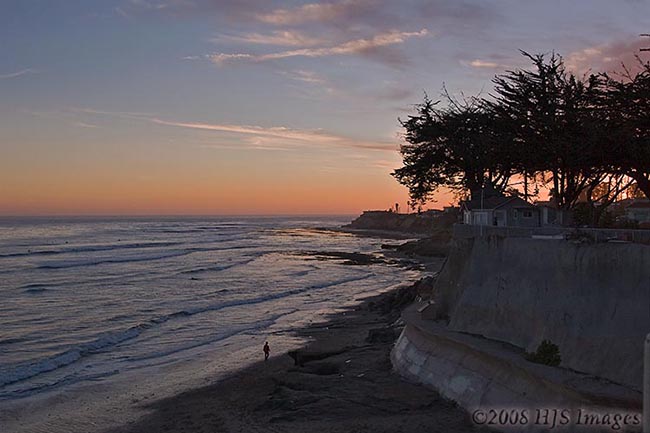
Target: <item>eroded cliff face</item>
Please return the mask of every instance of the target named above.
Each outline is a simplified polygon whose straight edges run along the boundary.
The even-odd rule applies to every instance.
[[[436,317],[446,319],[450,330],[476,334],[515,345],[529,351],[534,351],[542,340],[549,340],[559,346],[563,367],[598,376],[640,390],[642,385],[644,337],[650,330],[650,246],[624,243],[583,244],[562,240],[545,240],[526,238],[485,236],[454,239],[447,265],[442,272],[432,295],[436,303]]]

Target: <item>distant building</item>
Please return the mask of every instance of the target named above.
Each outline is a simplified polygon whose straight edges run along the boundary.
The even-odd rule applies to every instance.
[[[540,226],[546,226],[561,225],[559,219],[559,215],[558,210],[551,201],[537,201],[535,204],[539,210],[540,216]]]
[[[570,226],[573,220],[571,211],[558,209],[553,200],[547,201],[537,201],[535,204],[539,211],[540,217],[540,226]]]
[[[518,197],[513,196],[507,197],[493,190],[493,188],[487,187],[483,190],[473,191],[471,200],[465,201],[461,203],[461,209],[464,224],[491,226],[510,227],[540,227],[540,211],[536,206]]]
[[[640,223],[650,223],[650,201],[646,199],[636,199],[625,208],[625,216],[628,220],[633,221]]]

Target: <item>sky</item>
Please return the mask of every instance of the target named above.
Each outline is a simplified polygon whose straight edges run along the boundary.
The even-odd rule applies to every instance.
[[[426,92],[435,100],[444,86],[454,95],[490,94],[492,76],[510,68],[529,67],[519,50],[535,53],[559,52],[573,71],[616,71],[650,42],[638,35],[650,32],[650,0],[401,0],[337,0],[325,2],[261,0],[1,0],[0,5],[0,215],[356,214],[365,209],[386,209],[398,201],[404,209],[409,194],[389,174],[400,166],[401,118],[407,117]],[[441,207],[452,199],[443,191],[430,206]]]

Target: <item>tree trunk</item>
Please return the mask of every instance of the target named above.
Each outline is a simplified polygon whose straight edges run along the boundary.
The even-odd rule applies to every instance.
[[[629,176],[635,180],[638,187],[644,194],[646,198],[650,199],[650,178],[643,173],[637,171],[629,172]]]
[[[524,197],[525,201],[528,201],[529,197],[528,190],[528,180],[527,173],[528,172],[524,171]]]

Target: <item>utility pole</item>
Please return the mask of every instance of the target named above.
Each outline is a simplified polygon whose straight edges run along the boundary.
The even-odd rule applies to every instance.
[[[642,52],[646,51],[650,51],[650,48],[640,48],[641,53]],[[639,36],[643,37],[647,37],[650,38],[650,34],[642,34]]]
[[[485,191],[485,186],[484,184],[481,188],[481,217],[485,216],[487,221],[487,215],[485,215],[485,209],[483,209],[483,191]],[[480,226],[481,226],[479,230],[481,231],[481,232],[480,236],[483,237],[483,219],[482,217],[479,221]]]

